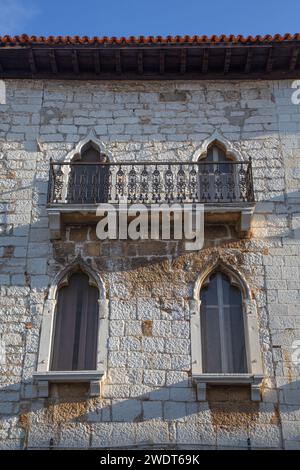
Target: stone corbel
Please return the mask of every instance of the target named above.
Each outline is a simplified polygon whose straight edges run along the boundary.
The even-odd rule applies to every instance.
[[[37,380],[37,385],[38,397],[41,398],[47,398],[49,395],[49,381],[47,380]]]
[[[254,375],[253,377],[253,381],[251,384],[251,400],[255,402],[260,402],[261,400],[261,387],[263,379],[263,376],[259,375]]]
[[[243,234],[247,234],[250,232],[251,226],[252,216],[253,218],[254,207],[246,207],[248,208],[243,208],[241,209],[240,226],[240,232]]]
[[[92,397],[99,397],[101,394],[101,384],[100,380],[92,380],[90,381],[90,385],[89,396]]]
[[[196,381],[196,390],[197,400],[200,401],[206,401],[206,396],[207,384],[204,382],[200,382]]]
[[[50,211],[48,210],[49,221],[50,237],[52,239],[57,239],[61,238],[61,215],[59,211]]]

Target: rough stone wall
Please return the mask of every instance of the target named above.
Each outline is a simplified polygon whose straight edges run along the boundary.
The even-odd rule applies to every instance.
[[[300,174],[299,107],[291,103],[291,81],[199,82],[125,82],[105,83],[22,81],[6,80],[7,104],[0,106],[1,201],[0,206],[0,263],[1,306],[0,331],[6,347],[6,363],[0,365],[1,378],[0,399],[0,448],[49,448],[52,442],[55,447],[104,447],[239,448],[299,448],[300,404],[299,367],[292,362],[292,342],[300,338],[299,300],[300,234],[299,184]],[[193,154],[216,129],[239,150],[243,158],[252,157],[257,205],[250,239],[237,239],[236,234],[223,227],[207,228],[206,246],[199,253],[184,253],[179,242],[98,242],[93,227],[66,226],[62,241],[50,242],[46,201],[50,157],[58,161],[92,130],[116,160],[190,160]],[[189,301],[197,276],[220,256],[245,276],[257,305],[261,347],[265,376],[260,404],[251,402],[248,388],[215,387],[209,390],[206,403],[197,402],[191,376]],[[36,368],[43,307],[53,276],[80,255],[101,274],[109,296],[109,331],[107,372],[100,398],[88,399],[85,385],[52,385],[50,399],[39,399],[31,377]]]

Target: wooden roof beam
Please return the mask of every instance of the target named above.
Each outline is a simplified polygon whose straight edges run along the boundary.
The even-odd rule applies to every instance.
[[[51,50],[49,53],[49,58],[51,70],[53,74],[57,74],[58,72],[57,62],[56,59],[55,50]]]
[[[72,53],[72,65],[74,73],[77,75],[79,74],[79,67],[78,54],[76,50],[73,50]]]
[[[224,61],[224,74],[227,74],[229,71],[231,63],[231,59],[232,51],[230,48],[226,48],[225,56]]]
[[[163,50],[160,50],[159,57],[159,72],[162,76],[165,72],[165,54]]]
[[[141,76],[142,75],[144,70],[143,63],[143,51],[138,51],[137,58],[138,68],[138,72]]]
[[[121,57],[121,52],[120,50],[116,50],[115,55],[115,64],[116,72],[117,74],[121,74],[122,70]]]
[[[181,74],[185,74],[186,73],[187,63],[187,51],[186,49],[182,49],[181,51],[180,58],[180,72]]]
[[[36,63],[33,51],[32,49],[29,49],[29,55],[28,59],[30,68],[32,74],[36,74],[37,70]]]
[[[272,72],[273,64],[273,48],[271,47],[268,52],[268,55],[266,63],[265,71],[266,73],[270,73]]]
[[[101,63],[100,52],[98,49],[94,51],[94,64],[95,72],[98,76],[100,74],[101,70]]]
[[[289,67],[289,71],[293,72],[295,70],[297,62],[299,55],[299,48],[295,47],[294,47],[292,51],[291,57],[290,58]]]
[[[209,49],[207,48],[203,50],[202,68],[202,73],[205,74],[208,72],[209,54]]]
[[[251,48],[249,48],[247,53],[247,57],[244,72],[246,73],[250,73],[252,65],[253,55],[253,49]]]

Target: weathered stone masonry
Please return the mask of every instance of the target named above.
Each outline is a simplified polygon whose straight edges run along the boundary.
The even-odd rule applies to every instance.
[[[6,346],[6,364],[1,365],[0,411],[1,415],[0,448],[98,447],[245,448],[299,448],[300,406],[299,367],[292,362],[292,342],[300,338],[299,302],[300,230],[299,188],[300,168],[300,108],[291,102],[291,81],[227,81],[93,82],[25,80],[6,80],[7,103],[0,106],[0,154],[1,158],[0,255],[1,313],[0,330]],[[66,226],[61,240],[50,240],[46,204],[50,158],[59,161],[92,131],[115,160],[189,161],[207,138],[215,132],[233,145],[245,160],[252,156],[255,194],[257,202],[249,239],[240,239],[232,226],[206,226],[206,245],[200,252],[186,253],[179,242],[127,242],[121,241],[101,242],[95,237],[95,226]],[[207,402],[198,402],[191,376],[190,315],[189,304],[196,281],[201,272],[219,259],[241,273],[249,287],[257,309],[264,374],[261,402],[251,402],[248,387],[215,387],[208,389]],[[99,273],[105,285],[109,306],[109,332],[106,373],[100,397],[88,398],[85,384],[52,385],[49,399],[38,398],[32,374],[36,371],[43,309],[49,287],[58,273],[79,258]]]

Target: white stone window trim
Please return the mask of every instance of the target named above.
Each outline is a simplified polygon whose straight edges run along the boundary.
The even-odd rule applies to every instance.
[[[48,397],[50,383],[75,383],[82,382],[89,383],[90,387],[90,396],[99,396],[101,393],[101,381],[105,375],[107,364],[108,321],[108,301],[104,284],[100,276],[80,259],[74,261],[71,265],[61,271],[54,279],[49,289],[48,297],[44,305],[38,358],[37,369],[33,376],[34,381],[37,385],[38,391],[38,396],[44,398]],[[51,371],[50,368],[52,349],[54,337],[55,316],[57,300],[57,292],[60,286],[64,284],[73,273],[81,269],[89,278],[90,284],[98,288],[99,294],[98,340],[97,341],[97,363],[96,370],[90,371]]]
[[[218,260],[198,276],[194,288],[193,297],[190,301],[191,335],[192,377],[197,389],[197,399],[200,401],[206,401],[207,384],[214,385],[222,384],[227,385],[238,385],[249,384],[251,387],[251,397],[252,401],[261,401],[260,387],[264,378],[259,335],[256,303],[252,298],[250,289],[242,275],[236,270],[228,266],[222,260]],[[208,374],[203,372],[201,334],[201,317],[200,305],[201,307],[200,292],[201,288],[209,275],[219,270],[228,276],[232,284],[238,287],[241,291],[243,299],[243,312],[248,373],[244,374]]]
[[[242,155],[234,145],[221,134],[216,130],[215,130],[211,136],[206,139],[202,142],[201,146],[196,149],[192,157],[192,162],[198,162],[198,161],[206,158],[209,147],[212,145],[220,146],[224,151],[226,156],[229,160],[238,161],[243,161],[245,160]]]

